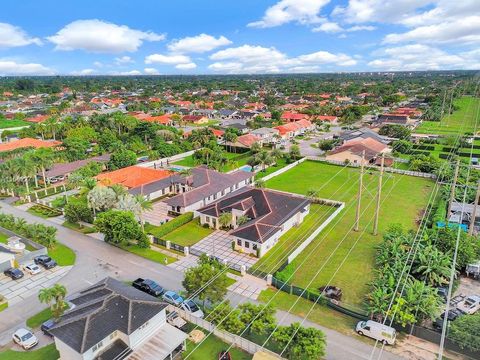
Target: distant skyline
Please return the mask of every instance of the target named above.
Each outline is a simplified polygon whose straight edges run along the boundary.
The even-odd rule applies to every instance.
[[[0,17],[0,75],[84,75],[237,74],[398,71],[480,69],[480,2],[476,0],[353,0],[339,1],[317,0],[244,0],[240,1],[188,0],[167,1],[155,0],[83,0],[79,2],[52,0],[4,0]]]

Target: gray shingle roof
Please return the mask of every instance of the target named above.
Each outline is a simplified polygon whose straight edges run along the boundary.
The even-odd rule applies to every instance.
[[[76,307],[62,316],[59,321],[51,330],[53,336],[64,342],[79,353],[83,353],[102,340],[117,330],[129,335],[165,308],[166,304],[151,296],[112,278],[108,277],[80,292],[70,300]]]

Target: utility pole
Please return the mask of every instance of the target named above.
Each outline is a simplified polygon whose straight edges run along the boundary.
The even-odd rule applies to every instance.
[[[452,205],[454,198],[456,185],[458,176],[460,161],[461,160],[457,159],[453,182],[451,186],[450,198],[449,201],[447,213],[447,222],[450,217],[450,214]]]
[[[477,210],[478,203],[480,199],[480,180],[477,185],[477,190],[474,204],[470,222],[468,234],[471,236],[473,234],[474,226]]]
[[[355,224],[354,231],[359,231],[359,224],[361,208],[361,202],[363,186],[364,165],[365,157],[365,149],[362,153],[361,164],[359,180],[359,186],[357,198],[357,204],[356,211]]]
[[[384,155],[382,152],[381,159],[381,166],[378,185],[375,214],[374,223],[373,235],[377,235],[378,233],[378,221],[380,208],[381,198],[382,184],[384,169]]]

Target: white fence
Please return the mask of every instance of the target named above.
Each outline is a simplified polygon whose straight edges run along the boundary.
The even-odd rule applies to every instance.
[[[274,177],[279,175],[291,169],[306,160],[306,158],[302,158],[302,159],[296,161],[274,172],[260,179],[264,181],[265,181],[269,180]]]
[[[344,209],[345,205],[346,204],[342,202],[332,214],[328,217],[326,221],[321,224],[306,240],[291,253],[287,259],[287,263],[289,264],[308,246],[318,235],[326,226],[330,224],[333,219]]]
[[[167,164],[171,165],[174,162],[180,160],[194,154],[193,153],[197,150],[192,150],[187,152],[179,154],[173,156],[155,160],[148,162],[136,164],[136,166],[146,167],[151,168],[158,168],[166,166]]]
[[[193,315],[183,310],[172,305],[168,305],[166,309],[170,312],[175,311],[179,316],[189,322],[199,326],[224,341],[251,354],[255,354],[256,352],[261,351],[267,353],[272,356],[278,359],[282,359],[279,355],[267,349],[263,348],[259,345],[240,336],[232,334],[223,330],[219,329],[213,324],[201,318],[193,316]]]
[[[386,172],[396,173],[425,178],[436,179],[436,175],[434,174],[414,171],[398,169],[390,167],[385,167],[384,170]],[[308,156],[308,160],[329,163],[329,164],[345,166],[345,162],[333,160],[329,160],[322,158],[312,156]],[[372,165],[365,165],[365,168],[370,169],[374,169],[378,170],[380,166]],[[353,167],[359,167],[362,166],[358,163],[350,163],[346,166]]]

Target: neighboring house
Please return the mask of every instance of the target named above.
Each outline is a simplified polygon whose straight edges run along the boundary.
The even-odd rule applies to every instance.
[[[250,130],[248,126],[246,124],[238,122],[234,122],[236,123],[232,123],[225,127],[228,128],[232,128],[237,129],[240,133],[245,134]]]
[[[310,121],[302,119],[298,121],[278,126],[273,129],[278,129],[280,135],[284,140],[292,138],[296,136],[304,134],[305,132],[313,130],[316,127]]]
[[[233,117],[234,117],[237,112],[236,110],[222,109],[221,108],[218,112],[219,117],[222,119],[229,119]]]
[[[210,132],[211,130],[214,136],[215,136],[218,141],[223,141],[223,136],[225,132],[223,130],[219,130],[214,128],[209,128]],[[183,137],[186,138],[188,138],[192,133],[192,131],[188,131],[188,132],[183,133]]]
[[[60,360],[126,359],[141,356],[142,360],[171,359],[185,348],[185,341],[188,335],[166,322],[166,304],[158,299],[115,279],[108,277],[81,291],[68,300],[76,306],[71,310],[66,312],[50,331],[54,338],[55,345],[60,354]]]
[[[338,147],[327,154],[326,159],[329,160],[343,162],[349,162],[355,164],[362,164],[362,154],[365,153],[363,164],[373,163],[380,154],[390,152],[391,150],[388,146],[383,143],[371,138],[362,139],[352,140]]]
[[[246,134],[244,135],[238,136],[235,142],[227,142],[224,144],[230,147],[243,148],[245,148],[250,149],[254,143],[257,143],[261,145],[263,144],[263,142],[261,138],[255,135],[251,134]]]
[[[315,120],[325,122],[332,124],[338,124],[338,117],[336,116],[320,115],[322,116],[316,116]]]
[[[158,170],[134,165],[132,166],[97,175],[96,178],[101,184],[109,186],[115,184],[119,184],[124,186],[129,189],[142,186],[163,179],[168,178],[173,172],[166,170]]]
[[[213,202],[236,190],[253,183],[254,179],[254,173],[240,170],[227,174],[215,171],[204,166],[200,166],[192,169],[192,175],[186,177],[178,174],[175,174],[167,178],[134,188],[129,191],[132,194],[141,194],[150,200],[154,200],[168,194],[174,194],[174,196],[163,201],[168,207],[168,211],[174,214],[181,214],[187,212],[196,210]]]
[[[25,122],[26,121],[34,123],[39,123],[43,122],[52,116],[48,115],[42,115],[38,114],[38,115],[31,117],[25,118]]]
[[[47,181],[49,181],[55,178],[61,177],[66,178],[73,172],[87,165],[92,162],[107,163],[110,159],[110,154],[106,154],[100,156],[89,158],[84,160],[80,160],[67,163],[60,163],[53,165],[53,167],[46,171],[45,174]],[[40,171],[36,176],[43,176]]]
[[[251,134],[258,137],[262,140],[263,143],[276,143],[277,141],[276,137],[281,135],[278,129],[263,127],[262,128],[256,129],[250,132],[250,134]]]
[[[278,242],[279,238],[294,226],[302,223],[310,208],[310,201],[304,197],[277,191],[245,187],[221,199],[196,211],[200,218],[200,223],[218,229],[220,216],[224,213],[232,213],[232,229],[229,233],[235,240],[235,248],[247,253],[261,257]],[[248,221],[241,225],[236,222],[241,217],[246,217]]]
[[[281,120],[283,120],[285,122],[295,122],[301,120],[308,120],[308,115],[304,114],[288,112],[286,112],[281,115]]]
[[[378,123],[382,125],[392,124],[399,125],[408,126],[412,125],[409,116],[405,114],[392,113],[388,113],[384,114],[378,115],[377,122]]]
[[[384,137],[375,132],[370,129],[366,128],[362,128],[360,129],[346,131],[340,134],[338,138],[339,139],[341,144],[346,143],[351,140],[371,138],[384,143],[388,142]]]
[[[184,115],[182,119],[183,122],[197,124],[204,124],[209,122],[209,118],[205,116],[201,115]]]
[[[197,115],[207,117],[208,119],[212,119],[215,118],[218,112],[217,110],[205,109],[195,109],[197,110],[193,110],[192,113],[193,115]]]
[[[168,125],[172,125],[173,122],[171,118],[171,114],[166,114],[157,116],[153,116],[149,114],[147,114],[140,112],[136,112],[138,113],[131,113],[129,114],[141,121],[159,123],[159,124]]]
[[[53,147],[57,147],[62,143],[59,141],[47,141],[31,138],[22,138],[24,139],[15,140],[5,143],[0,144],[0,152],[9,151],[15,150],[21,148],[34,148]]]

